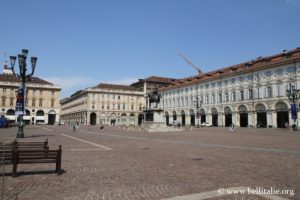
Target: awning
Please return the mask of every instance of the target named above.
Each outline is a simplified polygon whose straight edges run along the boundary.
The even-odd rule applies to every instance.
[[[5,117],[9,120],[15,120],[16,118],[16,116],[14,115],[5,115]]]
[[[38,120],[45,120],[45,117],[43,116],[36,116],[35,119]]]

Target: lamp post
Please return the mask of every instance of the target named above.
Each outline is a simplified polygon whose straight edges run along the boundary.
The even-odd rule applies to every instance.
[[[20,78],[21,82],[21,86],[19,87],[17,99],[16,108],[16,115],[18,115],[17,120],[18,130],[16,138],[24,138],[24,133],[23,128],[25,124],[23,117],[25,114],[25,101],[26,87],[25,82],[30,81],[32,76],[33,76],[35,70],[37,59],[37,57],[31,57],[31,66],[32,70],[30,74],[26,74],[27,68],[26,60],[29,51],[26,49],[22,49],[22,54],[18,54],[19,70],[19,74],[15,73],[15,69],[14,68],[17,57],[15,56],[10,56],[11,68],[14,75]]]
[[[289,88],[290,89],[286,90],[286,94],[289,100],[292,104],[291,105],[291,111],[292,119],[294,119],[293,130],[296,131],[297,129],[297,127],[296,122],[298,117],[297,116],[297,110],[298,110],[296,102],[300,97],[299,94],[300,96],[300,91],[299,89],[295,89],[295,86],[290,84],[289,83]]]
[[[199,108],[201,107],[202,101],[198,99],[200,98],[196,97],[195,96],[194,105],[196,106],[197,112],[196,116],[197,118],[197,122],[198,120],[197,124],[197,128],[201,127],[200,126],[200,121],[199,123],[200,119],[200,112]]]

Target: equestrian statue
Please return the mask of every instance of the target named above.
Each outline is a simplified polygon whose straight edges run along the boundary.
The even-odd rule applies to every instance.
[[[156,103],[155,104],[154,108],[157,108],[159,101],[160,103],[161,96],[162,95],[158,94],[158,87],[156,87],[152,93],[149,93],[147,97],[148,97],[149,107],[150,108],[152,103]]]

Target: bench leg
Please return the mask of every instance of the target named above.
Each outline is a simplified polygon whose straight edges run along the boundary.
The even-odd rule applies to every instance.
[[[16,177],[17,175],[17,163],[13,163],[13,166],[12,177]]]

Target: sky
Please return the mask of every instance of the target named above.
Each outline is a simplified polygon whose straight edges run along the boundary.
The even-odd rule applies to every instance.
[[[290,50],[300,47],[300,0],[42,0],[0,0],[0,61],[9,60],[9,56],[19,54],[23,48],[29,49],[29,57],[37,55],[38,59],[35,75],[62,87],[61,97],[66,97],[78,90],[99,84],[100,82],[118,84],[130,84],[140,79],[152,76],[179,78],[196,75],[196,71],[179,56],[178,52],[182,53],[204,72],[206,72],[252,60],[260,56],[268,56],[280,53],[284,50]],[[30,71],[29,58],[27,62]]]

